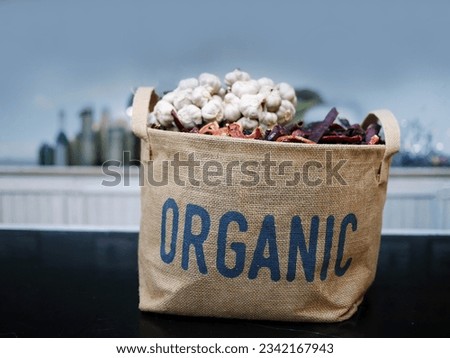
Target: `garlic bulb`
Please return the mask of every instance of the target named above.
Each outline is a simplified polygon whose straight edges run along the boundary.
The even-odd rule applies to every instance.
[[[277,85],[280,95],[283,100],[287,100],[291,102],[294,106],[297,104],[297,100],[294,88],[288,84],[284,82],[282,82]]]
[[[291,121],[294,117],[297,100],[294,88],[285,82],[276,84],[272,79],[263,76],[257,80],[251,78],[247,72],[236,69],[225,75],[223,87],[220,78],[210,73],[202,73],[196,78],[189,78],[179,81],[178,86],[175,90],[165,94],[155,107],[152,115],[148,117],[148,124],[152,126],[158,123],[167,129],[175,127],[171,111],[176,110],[181,123],[187,129],[213,122],[219,122],[223,121],[240,123],[243,128],[247,130],[253,129],[259,126],[263,129],[270,129],[277,123],[282,124]]]
[[[266,126],[266,129],[271,129],[276,123],[277,125],[278,118],[277,114],[272,112],[263,112],[259,119],[260,124]]]
[[[281,124],[288,122],[294,118],[295,112],[295,108],[293,104],[288,100],[283,99],[281,102],[281,105],[276,113],[276,114],[278,118],[278,123]]]
[[[178,86],[178,90],[189,89],[187,88],[192,88],[192,89],[198,86],[199,82],[197,78],[187,78],[189,79],[184,79],[179,82]]]
[[[212,100],[217,102],[222,105],[223,103],[222,104],[223,100],[222,97],[221,97],[218,95],[213,95],[211,99]]]
[[[157,120],[162,126],[167,127],[171,127],[173,124],[173,117],[171,113],[171,111],[175,109],[173,105],[170,103],[166,101],[161,99],[156,104],[154,108],[154,114]]]
[[[235,70],[226,74],[225,77],[224,81],[226,85],[230,87],[237,81],[246,81],[250,80],[250,75],[246,72],[242,71],[238,69],[235,69]]]
[[[192,104],[191,97],[193,91],[191,87],[186,89],[180,90],[175,91],[175,93],[173,99],[173,104],[176,109],[179,110],[185,106]]]
[[[221,87],[219,90],[219,92],[217,94],[222,98],[227,94],[227,90],[225,88]]]
[[[280,107],[282,100],[282,99],[278,90],[274,89],[268,93],[265,97],[264,100],[266,109],[271,112],[277,112]]]
[[[225,104],[229,103],[231,104],[235,104],[235,105],[239,106],[240,99],[234,93],[230,92],[225,95],[223,100]]]
[[[275,85],[274,81],[272,79],[265,77],[263,77],[257,80],[258,84],[259,82],[260,87],[267,86],[274,87]]]
[[[202,114],[201,109],[196,106],[192,104],[185,106],[180,110],[177,113],[181,123],[182,123],[185,128],[192,128],[196,126],[197,125],[201,125],[202,123]]]
[[[258,120],[250,119],[246,117],[241,117],[236,123],[240,124],[244,130],[254,130],[259,124]]]
[[[219,77],[209,73],[201,73],[198,79],[199,85],[203,86],[209,91],[211,95],[217,94],[219,91],[221,87],[221,82],[219,78]]]
[[[242,115],[239,109],[239,108],[238,104],[230,103],[224,103],[224,119],[230,122],[234,122],[238,120]]]
[[[223,108],[223,104],[215,100],[211,100],[203,106],[201,110],[202,116],[205,122],[211,122],[215,121],[220,122],[223,120],[224,114]]]
[[[200,108],[202,108],[211,98],[212,97],[209,91],[203,86],[197,86],[199,87],[194,88],[191,95],[191,99],[192,103]]]
[[[261,116],[262,112],[262,99],[259,95],[255,94],[254,95],[250,94],[246,94],[241,97],[239,108],[244,117],[248,117],[250,119],[257,119]]]
[[[271,93],[274,89],[274,86],[264,85],[260,87],[259,94],[265,97]]]
[[[246,94],[257,94],[259,90],[259,86],[257,82],[253,80],[254,81],[250,80],[251,81],[237,81],[232,85],[231,90],[232,93],[239,97],[241,97]]]
[[[176,91],[170,91],[172,92],[168,92],[161,98],[164,100],[172,104],[173,104],[173,102],[175,95]]]

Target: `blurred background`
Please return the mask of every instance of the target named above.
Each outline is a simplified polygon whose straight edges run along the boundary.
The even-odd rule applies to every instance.
[[[450,3],[446,1],[326,1],[208,1],[80,0],[76,2],[49,0],[0,0],[0,127],[0,226],[23,226],[111,228],[137,230],[139,221],[139,192],[137,167],[130,167],[130,181],[114,188],[100,185],[105,178],[99,166],[106,160],[119,160],[122,172],[129,163],[123,157],[124,150],[137,157],[138,144],[130,129],[129,107],[134,89],[140,86],[155,86],[159,94],[175,88],[179,80],[209,72],[221,77],[236,68],[246,71],[254,78],[269,77],[276,82],[287,82],[296,88],[299,97],[298,112],[308,120],[321,120],[333,105],[353,123],[359,123],[370,110],[387,107],[395,114],[401,126],[402,150],[394,159],[385,212],[384,230],[450,230],[450,49],[448,45]]]

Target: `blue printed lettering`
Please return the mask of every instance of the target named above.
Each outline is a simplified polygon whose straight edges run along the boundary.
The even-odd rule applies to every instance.
[[[324,249],[324,256],[320,276],[321,281],[322,281],[326,280],[327,276],[330,258],[331,254],[332,242],[334,234],[333,230],[334,228],[334,216],[330,215],[327,219],[326,229],[326,233]]]
[[[314,215],[311,219],[309,246],[307,249],[305,237],[302,226],[301,220],[299,216],[294,216],[291,221],[290,245],[289,250],[288,269],[286,278],[289,282],[295,280],[297,259],[297,249],[300,253],[304,272],[307,282],[311,282],[314,281],[314,276],[316,261],[317,242],[318,238],[319,217]]]
[[[181,265],[184,270],[187,270],[189,266],[189,250],[192,245],[194,248],[199,272],[203,274],[207,274],[207,268],[204,255],[203,244],[208,236],[210,228],[210,217],[207,211],[203,207],[192,204],[187,204],[186,209],[183,242],[182,263]],[[201,221],[201,228],[200,233],[196,234],[192,232],[193,220],[195,216],[199,217]]]
[[[338,276],[343,276],[346,272],[351,264],[352,258],[349,258],[343,266],[342,265],[346,235],[347,226],[351,224],[351,228],[353,232],[357,230],[357,221],[356,217],[353,213],[349,213],[342,221],[339,237],[337,255],[335,266],[335,274]]]
[[[291,220],[289,237],[282,231],[285,236],[281,237],[282,241],[289,239],[287,256],[279,256],[277,237],[277,228],[275,224],[275,216],[270,214],[263,217],[262,222],[253,252],[248,252],[248,241],[255,239],[249,236],[249,232],[252,228],[244,215],[237,211],[228,211],[218,218],[217,238],[217,249],[215,253],[216,272],[227,278],[235,278],[241,275],[248,268],[248,279],[252,280],[257,279],[260,270],[266,267],[269,271],[271,280],[275,282],[279,281],[281,277],[280,259],[288,261],[282,264],[286,269],[286,280],[292,283],[296,278],[298,265],[302,265],[305,280],[310,283],[315,281],[317,261],[322,262],[317,271],[321,281],[325,281],[329,275],[330,266],[334,265],[334,274],[339,277],[344,276],[352,264],[352,257],[344,258],[347,236],[349,231],[356,232],[358,226],[356,214],[350,213],[345,216],[340,223],[339,236],[335,240],[335,215],[329,215],[326,219],[326,227],[320,226],[320,217],[316,215],[311,217],[309,229],[309,240],[305,235],[305,231],[300,216],[293,216]],[[195,262],[201,274],[208,274],[207,259],[210,263],[213,257],[205,257],[204,245],[209,236],[211,228],[211,217],[207,210],[201,206],[193,204],[187,204],[185,210],[181,249],[181,268],[185,270],[192,269]],[[161,219],[161,231],[160,254],[161,260],[167,264],[172,264],[176,256],[177,245],[180,217],[179,208],[174,198],[168,198],[162,206]],[[243,236],[241,241],[236,240],[236,236]],[[321,234],[319,242],[319,225]],[[193,264],[189,259],[195,260]]]
[[[164,204],[162,209],[161,226],[161,238],[160,255],[163,262],[167,263],[171,263],[175,257],[177,237],[178,233],[179,212],[178,207],[174,199],[168,198]],[[170,250],[167,254],[165,250],[166,244],[167,213],[170,209],[172,212],[172,225],[170,246]]]
[[[227,243],[228,225],[233,222],[237,223],[240,232],[246,232],[248,229],[248,224],[246,219],[243,214],[235,211],[229,211],[222,216],[219,223],[217,247],[217,256],[216,261],[218,270],[224,277],[231,278],[237,277],[243,272],[245,263],[245,258],[246,244],[239,242],[232,242],[230,245],[231,250],[235,251],[235,264],[233,268],[228,268],[225,262]]]
[[[278,252],[276,240],[276,234],[274,216],[268,215],[264,218],[254,253],[253,258],[248,275],[249,279],[254,279],[257,277],[259,270],[263,267],[267,267],[270,269],[272,281],[279,281],[280,277],[280,273]],[[268,249],[268,256],[264,257],[264,253],[266,246]]]

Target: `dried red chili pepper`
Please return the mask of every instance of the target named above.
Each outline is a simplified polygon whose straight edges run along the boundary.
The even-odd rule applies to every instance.
[[[309,136],[309,133],[301,129],[298,129],[294,130],[291,134],[294,136],[306,137]]]
[[[340,125],[336,123],[332,123],[329,128],[328,131],[332,132],[341,133],[345,132],[346,129]]]
[[[363,137],[364,139],[365,133],[365,132],[359,124],[353,124],[346,130],[345,135],[346,135],[350,137],[357,135],[359,135]]]
[[[380,142],[380,140],[379,136],[375,134],[375,135],[372,136],[367,144],[372,145],[376,144]]]
[[[338,116],[338,112],[334,106],[328,113],[323,121],[313,128],[311,135],[308,138],[314,142],[318,143],[320,139],[328,129],[337,117]]]
[[[229,128],[227,127],[222,127],[218,129],[213,135],[218,136],[230,136]]]
[[[236,123],[230,123],[232,124],[228,124],[226,128],[228,128],[228,135],[232,137],[239,138],[244,138],[246,137],[244,134],[240,125]]]
[[[174,119],[174,122],[180,132],[189,132],[189,128],[188,130],[181,122],[176,111],[172,109],[171,114]]]
[[[311,140],[299,135],[292,135],[292,136],[294,139],[294,141],[308,144],[317,144]]]
[[[202,128],[194,127],[191,129],[186,128],[181,122],[175,110],[171,112],[175,124],[179,131],[184,132],[222,136],[227,136],[235,138],[258,139],[281,142],[292,142],[314,144],[320,143],[327,144],[384,144],[383,140],[379,137],[379,132],[381,128],[380,124],[373,123],[365,130],[358,124],[350,124],[348,120],[344,118],[339,118],[340,124],[334,122],[339,114],[334,106],[328,113],[322,122],[316,122],[304,129],[302,121],[284,126],[277,124],[271,129],[264,132],[264,134],[259,126],[251,132],[243,130],[240,124],[225,121],[220,124],[216,121],[211,123],[207,123]],[[165,129],[160,126],[152,125],[152,128]]]
[[[351,125],[349,121],[345,118],[339,118],[339,121],[344,128],[346,129],[350,127]]]
[[[278,124],[276,124],[270,131],[268,135],[266,136],[266,140],[271,141],[276,141],[279,137],[287,135],[291,135],[290,134],[286,129],[286,128]]]
[[[380,125],[376,123],[373,123],[369,125],[365,132],[365,142],[369,144],[373,136],[378,135],[379,131],[381,130],[381,126]]]
[[[262,139],[263,137],[262,131],[261,131],[260,127],[256,127],[251,134],[247,135],[245,135],[245,138],[250,139]]]
[[[200,128],[199,133],[200,134],[206,134],[215,135],[213,134],[219,130],[219,128],[220,128],[218,123],[216,122],[211,122],[213,123],[209,123]]]
[[[300,136],[286,135],[278,138],[277,138],[276,142],[293,142],[311,144],[316,144],[316,143],[310,140]]]
[[[362,141],[362,136],[360,135],[351,136],[351,137],[343,135],[326,135],[328,136],[324,136],[321,138],[319,143],[328,144],[352,144],[361,143]]]

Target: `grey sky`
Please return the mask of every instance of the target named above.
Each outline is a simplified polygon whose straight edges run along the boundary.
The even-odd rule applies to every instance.
[[[450,52],[447,38],[450,33],[450,2],[446,1],[286,1],[200,1],[88,0],[75,1],[37,0],[0,1],[0,157],[35,158],[37,149],[44,140],[53,143],[58,129],[57,114],[60,109],[66,110],[68,136],[73,136],[80,127],[78,113],[85,105],[93,105],[97,119],[103,107],[108,107],[115,118],[123,115],[131,88],[142,85],[153,85],[160,91],[172,89],[181,78],[196,76],[202,72],[211,72],[221,76],[238,66],[255,77],[265,76],[297,86],[315,89],[326,99],[329,106],[337,106],[357,118],[350,118],[353,122],[358,121],[370,110],[382,107],[390,108],[399,120],[419,118],[426,126],[433,126],[435,139],[444,143],[446,152],[450,152],[449,106]]]

